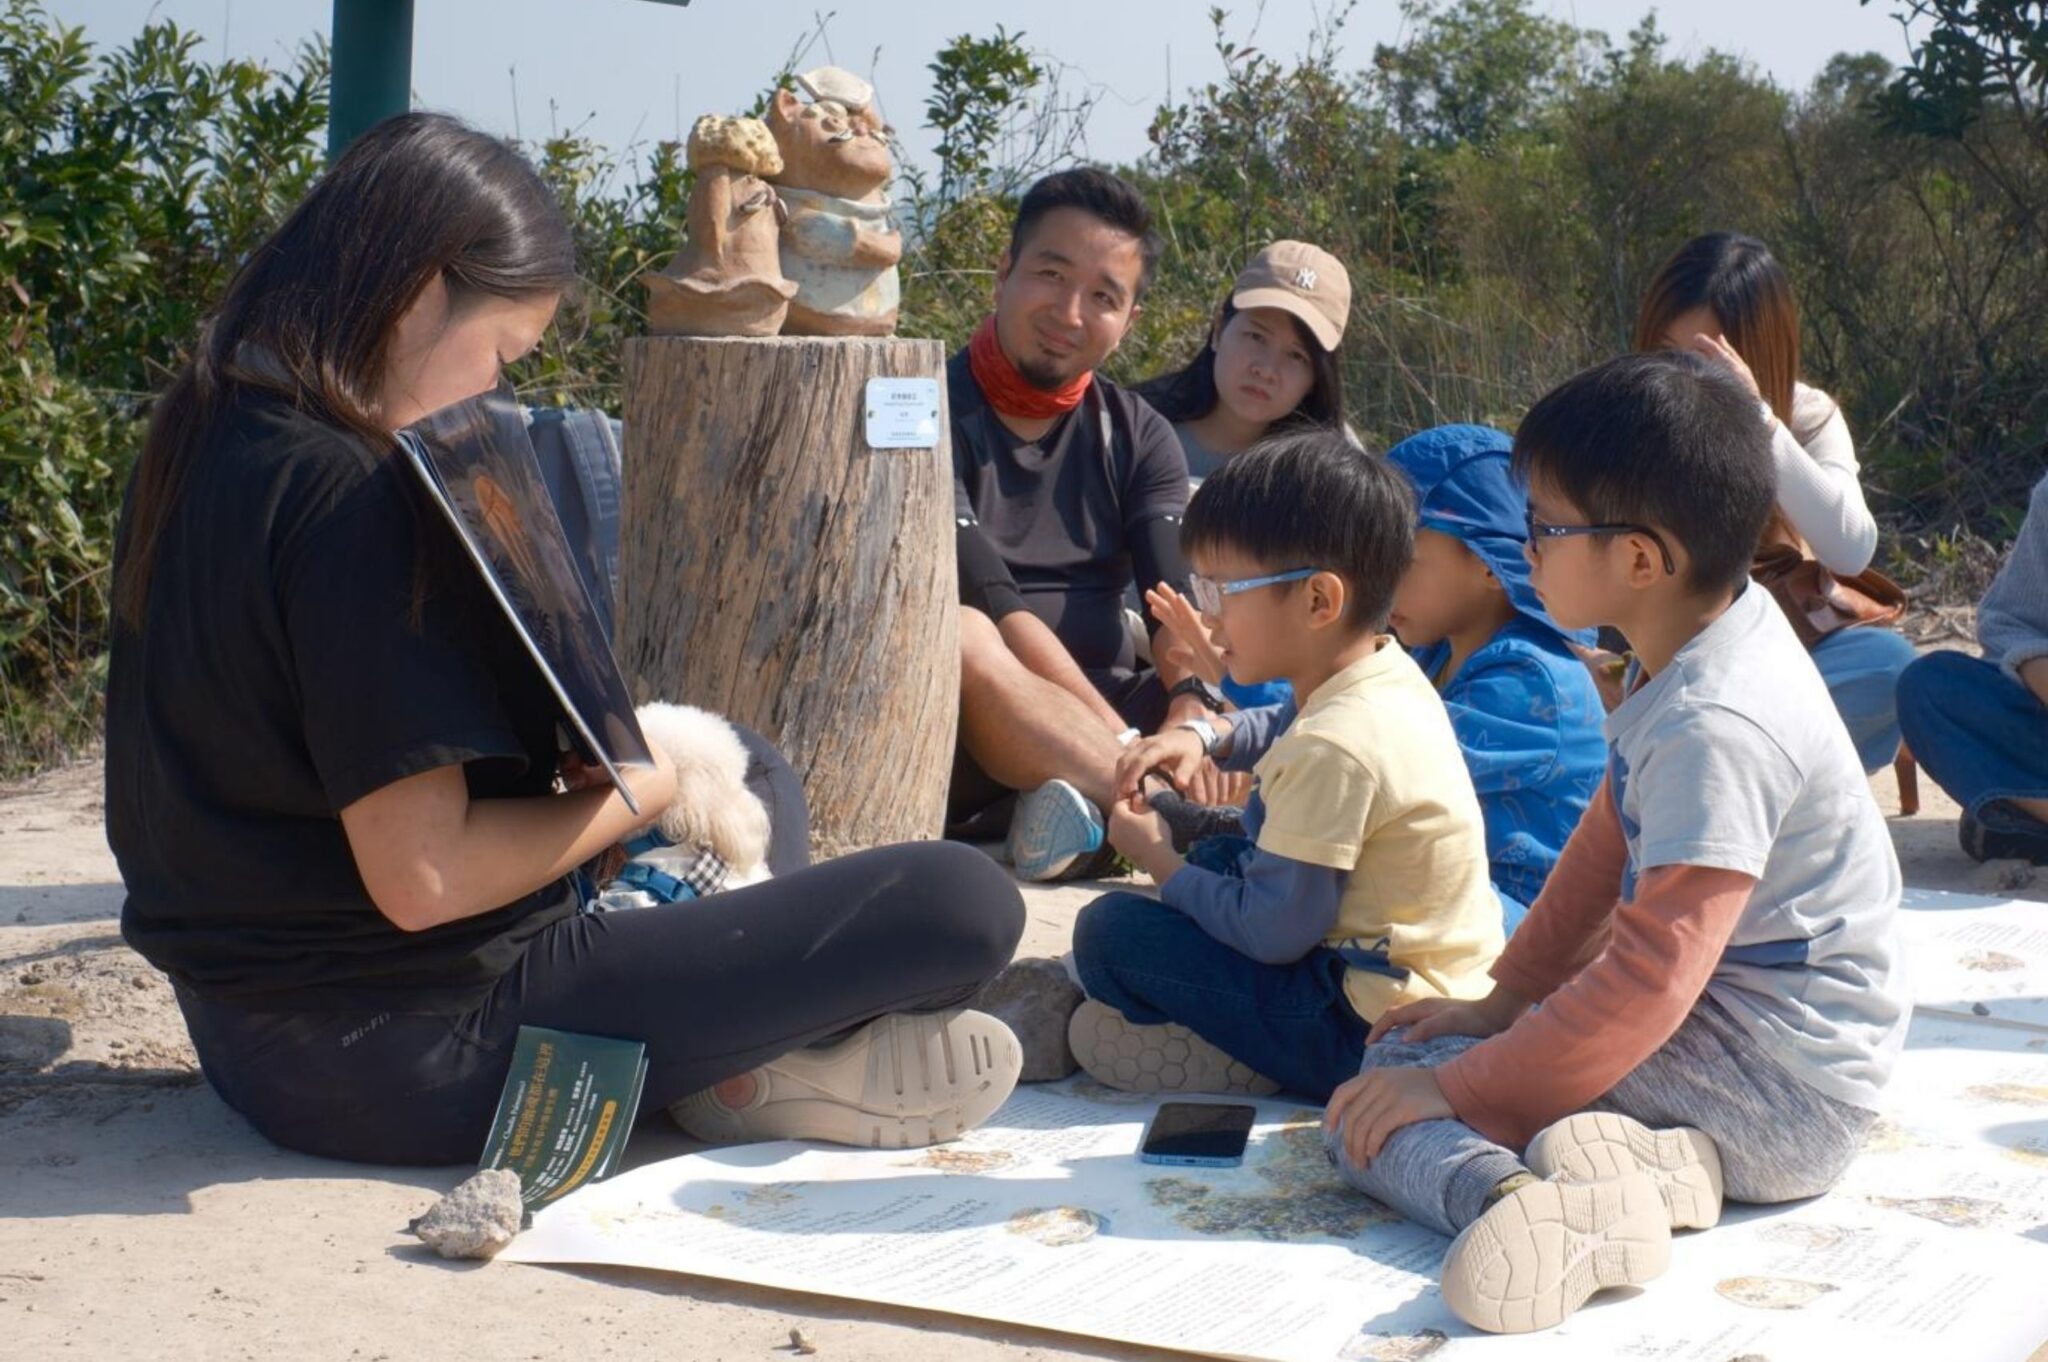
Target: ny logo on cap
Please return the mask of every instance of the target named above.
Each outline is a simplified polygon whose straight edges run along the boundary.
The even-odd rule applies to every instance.
[[[1312,291],[1316,286],[1318,276],[1314,268],[1302,267],[1297,269],[1294,278],[1294,283],[1297,288],[1306,291]]]

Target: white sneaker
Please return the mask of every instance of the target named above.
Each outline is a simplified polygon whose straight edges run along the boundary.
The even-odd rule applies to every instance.
[[[1687,1127],[1656,1131],[1623,1114],[1585,1111],[1563,1119],[1539,1133],[1526,1152],[1525,1163],[1539,1178],[1569,1182],[1594,1182],[1640,1171],[1648,1174],[1657,1185],[1667,1207],[1671,1229],[1708,1228],[1718,1223],[1723,1203],[1723,1174],[1716,1145],[1704,1132]]]
[[[1454,1239],[1441,1268],[1441,1295],[1461,1321],[1493,1333],[1522,1333],[1555,1327],[1600,1289],[1651,1282],[1669,1266],[1671,1235],[1667,1212],[1653,1178],[1637,1171],[1613,1180],[1591,1183],[1533,1181],[1504,1196]]]
[[[750,1072],[756,1084],[753,1099],[741,1108],[727,1107],[709,1088],[680,1099],[668,1108],[672,1117],[690,1135],[714,1144],[805,1138],[873,1148],[914,1148],[956,1139],[988,1118],[1012,1094],[1021,1070],[1021,1047],[1005,1023],[980,1011],[886,1014],[833,1044],[796,1050]]]
[[[1073,785],[1057,779],[1018,797],[1008,834],[1008,855],[1017,878],[1029,882],[1054,881],[1071,870],[1081,858],[1102,848],[1107,831],[1101,811]]]
[[[1095,1000],[1084,1000],[1068,1022],[1068,1041],[1077,1062],[1091,1076],[1109,1087],[1140,1093],[1195,1093],[1264,1096],[1278,1092],[1281,1086],[1180,1024],[1139,1024],[1131,1022],[1114,1008]]]

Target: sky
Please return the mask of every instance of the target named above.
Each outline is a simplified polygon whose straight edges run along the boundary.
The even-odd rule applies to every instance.
[[[417,0],[413,80],[416,106],[452,112],[495,132],[532,139],[574,130],[619,152],[685,133],[699,113],[743,111],[797,45],[824,27],[797,69],[831,61],[872,79],[908,158],[929,166],[934,137],[920,127],[933,54],[962,32],[986,37],[1000,24],[1061,72],[1062,89],[1096,97],[1086,129],[1086,155],[1113,164],[1142,156],[1151,115],[1167,94],[1216,80],[1222,73],[1204,0],[858,0],[832,8],[828,0],[695,0],[686,7],[640,0]],[[1899,0],[1722,0],[1669,0],[1654,7],[1673,53],[1695,55],[1710,48],[1742,55],[1785,87],[1801,90],[1837,51],[1876,51],[1902,61],[1907,45],[1892,12]],[[124,42],[153,17],[168,19],[202,36],[204,52],[287,64],[299,43],[329,30],[333,0],[43,0],[53,15],[105,48]],[[1287,57],[1300,52],[1330,0],[1224,0],[1232,39]],[[1376,43],[1396,41],[1401,31],[1399,0],[1359,0],[1343,29],[1342,52],[1350,65],[1364,66]],[[1621,39],[1653,7],[1644,0],[1536,0],[1536,8]]]

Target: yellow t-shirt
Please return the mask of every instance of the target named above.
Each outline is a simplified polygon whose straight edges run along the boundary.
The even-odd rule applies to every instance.
[[[1337,924],[1324,944],[1353,958],[1346,977],[1346,995],[1359,1016],[1372,1021],[1394,1005],[1429,996],[1480,998],[1492,988],[1487,970],[1504,946],[1501,903],[1490,887],[1481,810],[1443,702],[1405,650],[1384,636],[1377,652],[1337,673],[1307,697],[1294,721],[1253,767],[1266,816],[1256,839],[1259,849],[1306,863],[1346,871]]]

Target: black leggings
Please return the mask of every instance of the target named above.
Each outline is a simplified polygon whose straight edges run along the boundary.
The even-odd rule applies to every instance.
[[[421,1165],[473,1162],[480,1156],[521,1024],[643,1040],[649,1063],[642,1110],[653,1111],[714,1083],[883,1013],[940,1009],[965,1002],[1009,960],[1024,926],[1021,896],[1005,871],[975,849],[941,842],[902,844],[807,867],[806,818],[800,786],[778,754],[757,739],[749,783],[771,808],[773,880],[692,903],[572,917],[539,934],[480,1006],[462,1015],[258,1012],[177,991],[204,1072],[221,1096],[277,1144],[330,1158]]]

